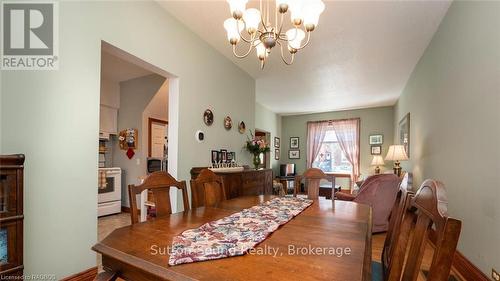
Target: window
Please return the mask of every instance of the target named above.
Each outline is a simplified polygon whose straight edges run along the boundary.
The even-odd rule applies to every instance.
[[[322,171],[327,172],[346,174],[352,174],[352,164],[348,160],[342,150],[338,141],[334,129],[329,127],[326,132],[323,142],[321,143],[320,150],[317,156],[312,164],[312,167],[321,169]]]

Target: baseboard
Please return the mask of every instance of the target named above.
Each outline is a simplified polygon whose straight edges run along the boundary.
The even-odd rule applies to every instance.
[[[458,251],[457,250],[454,256],[453,265],[453,266],[458,273],[466,280],[477,281],[490,281],[490,279],[478,268],[471,262],[462,254]]]
[[[452,265],[455,271],[459,273],[465,280],[470,281],[490,281],[490,279],[477,267],[461,253],[456,249]],[[436,235],[435,231],[431,230],[429,234],[429,239],[431,243],[431,246],[435,247]]]
[[[88,269],[79,273],[69,276],[60,280],[61,281],[93,281],[96,276],[98,272],[97,266],[92,268]]]
[[[126,213],[130,213],[130,208],[125,206],[121,206],[121,211]]]

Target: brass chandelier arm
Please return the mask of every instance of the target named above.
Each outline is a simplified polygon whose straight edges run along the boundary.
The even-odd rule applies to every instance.
[[[292,65],[294,61],[295,54],[293,53],[291,54],[291,58],[289,62],[285,59],[283,49],[283,44],[282,46],[281,42],[277,41],[278,45],[280,46],[280,50],[282,61],[287,65]]]
[[[281,14],[281,20],[279,29],[277,33],[278,35],[278,37],[280,37],[282,33],[281,34],[282,30],[284,21],[284,15],[286,14],[282,13]]]
[[[245,38],[239,29],[239,26],[240,22],[238,19],[237,24],[237,29],[239,33],[240,37],[243,41],[247,43],[251,43],[253,39],[254,38],[247,39]],[[244,20],[240,20],[243,22],[244,26],[243,30],[247,29],[246,28],[246,22],[245,24]]]
[[[236,44],[232,45],[234,47],[232,48],[234,56],[236,56],[238,58],[244,58],[248,56],[252,50],[253,48],[253,42],[254,41],[250,42],[248,51],[244,54],[242,55],[238,55],[236,52]]]

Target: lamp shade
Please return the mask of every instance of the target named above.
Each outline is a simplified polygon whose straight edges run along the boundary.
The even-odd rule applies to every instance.
[[[373,159],[371,163],[372,166],[381,166],[385,164],[384,161],[383,157],[380,155],[375,155],[373,158]]]
[[[391,145],[385,158],[385,160],[395,161],[399,161],[408,160],[408,156],[407,156],[403,145]]]

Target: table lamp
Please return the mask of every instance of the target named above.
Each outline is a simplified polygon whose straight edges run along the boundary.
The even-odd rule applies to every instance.
[[[372,166],[376,166],[375,170],[375,174],[380,174],[380,167],[378,166],[383,166],[385,164],[384,161],[383,157],[380,155],[375,155],[371,163]]]
[[[408,156],[407,156],[403,145],[391,145],[385,158],[385,160],[395,161],[393,169],[395,174],[399,177],[401,176],[401,171],[400,162],[398,161],[403,161],[408,160]]]

